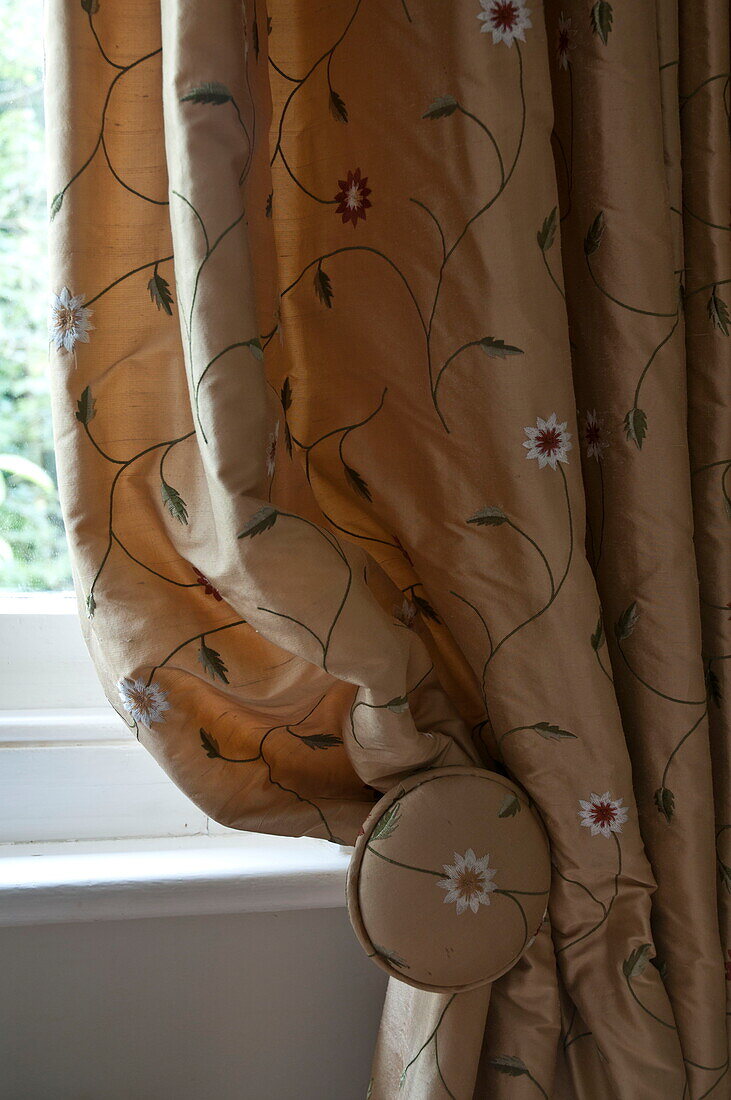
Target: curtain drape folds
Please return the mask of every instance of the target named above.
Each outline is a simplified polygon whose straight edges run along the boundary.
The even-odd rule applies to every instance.
[[[51,367],[60,487],[85,635],[110,702],[176,782],[208,815],[237,828],[352,842],[378,793],[418,768],[472,762],[507,771],[531,794],[551,837],[553,876],[548,917],[526,956],[492,987],[450,997],[390,983],[369,1086],[371,1100],[550,1096],[562,1100],[729,1096],[726,983],[731,855],[728,744],[731,452],[729,401],[729,13],[723,0],[598,1],[420,0],[219,0],[214,4],[48,0],[46,17],[52,237]]]

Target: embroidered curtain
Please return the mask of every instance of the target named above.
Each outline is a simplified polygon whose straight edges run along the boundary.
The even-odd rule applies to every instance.
[[[47,0],[47,86],[52,232],[51,364],[59,474],[86,639],[111,703],[176,782],[210,816],[238,828],[351,842],[377,796],[419,767],[476,761],[517,778],[537,806],[551,838],[553,873],[548,917],[526,957],[493,987],[449,997],[390,983],[369,1092],[372,1100],[545,1096],[584,1099],[728,1096],[724,961],[731,871],[728,746],[730,435],[728,371],[729,25],[723,0],[548,0],[321,0],[218,0],[212,4]]]

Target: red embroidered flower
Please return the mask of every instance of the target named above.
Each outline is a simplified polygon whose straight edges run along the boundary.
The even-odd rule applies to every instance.
[[[530,16],[530,11],[522,0],[480,0],[481,6],[484,10],[476,17],[484,23],[480,31],[492,33],[493,42],[497,44],[503,42],[510,48],[514,39],[525,41],[525,30],[532,27]]]
[[[362,177],[359,167],[354,173],[349,171],[346,180],[339,180],[338,184],[340,189],[334,200],[339,204],[336,209],[345,225],[350,220],[355,228],[359,219],[365,220],[366,216],[365,211],[372,205],[368,197],[371,193],[371,189],[367,187],[368,177]]]
[[[567,422],[558,423],[556,414],[552,413],[546,421],[537,417],[535,429],[527,426],[524,430],[528,438],[522,445],[528,449],[527,459],[538,459],[539,468],[543,468],[549,464],[555,471],[558,461],[568,463],[567,452],[572,448],[571,439],[571,433],[566,431]]]
[[[599,462],[602,458],[602,453],[608,446],[603,420],[594,410],[588,410],[585,415],[584,434],[587,456],[595,458]]]
[[[221,601],[222,597],[218,590],[217,590],[203,573],[195,567],[193,567],[199,585],[204,587],[205,594],[213,596],[216,601]]]
[[[605,837],[610,837],[612,833],[618,833],[622,831],[622,826],[628,819],[628,811],[622,804],[622,799],[613,800],[609,791],[601,795],[591,793],[589,802],[581,799],[579,803],[582,808],[579,812],[580,821],[581,825],[590,829],[592,836],[601,835]]]

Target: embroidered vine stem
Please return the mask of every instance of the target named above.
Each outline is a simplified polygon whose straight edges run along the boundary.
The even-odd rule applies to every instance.
[[[424,1051],[436,1038],[438,1030],[442,1023],[446,1013],[456,998],[457,994],[452,994],[443,1009],[433,1030],[425,1041],[416,1053],[406,1065],[401,1074],[399,1084],[399,1089],[403,1086],[408,1072]]]
[[[350,709],[350,718],[351,734],[356,744],[362,748],[366,748],[358,738],[355,732],[355,712],[360,707],[371,710],[389,710],[393,713],[399,713],[401,707],[405,710],[407,706],[408,696],[419,688],[433,670],[434,666],[430,664],[429,667],[412,688],[408,689],[405,695],[401,698],[380,704],[370,703],[363,700],[357,702],[357,694],[361,690],[359,686]]]
[[[141,64],[163,53],[160,47],[123,66],[112,61],[106,53],[102,45],[93,22],[92,12],[88,12],[89,24],[101,56],[110,66],[117,70],[108,87],[102,108],[100,128],[94,147],[85,161],[70,178],[60,191],[55,194],[51,202],[50,215],[52,220],[61,209],[66,192],[90,165],[100,148],[101,148],[112,176],[123,188],[137,197],[153,205],[160,206],[169,206],[168,200],[159,200],[143,194],[124,181],[111,163],[105,139],[105,133],[107,113],[112,94],[120,79]]]
[[[242,758],[227,756],[221,753],[206,731],[200,730],[203,743],[207,748],[209,755],[229,763],[238,764],[249,764],[261,761],[265,766],[269,782],[283,792],[293,795],[298,801],[311,807],[317,814],[327,834],[329,841],[341,843],[340,839],[334,835],[321,808],[315,802],[275,779],[273,772],[273,765],[264,752],[264,747],[268,739],[277,732],[284,730],[293,736],[292,727],[297,728],[303,725],[314,713],[327,696],[323,694],[298,722],[277,725],[267,730],[260,741],[258,751],[254,756]],[[209,635],[215,631],[206,631]],[[228,625],[233,626],[238,624],[233,623]]]
[[[329,671],[327,665],[328,655],[333,633],[344,609],[352,585],[353,575],[349,561],[336,536],[329,533],[306,518],[277,509],[277,515],[295,520],[311,528],[334,550],[345,566],[347,571],[346,585],[337,610],[324,639],[304,623],[292,616],[258,605],[257,610],[300,626],[318,643],[322,652],[322,667],[324,671]]]
[[[439,271],[433,300],[426,331],[428,377],[433,406],[446,433],[451,432],[439,404],[438,395],[438,386],[446,368],[461,351],[480,342],[473,341],[465,345],[440,368],[435,379],[434,374],[432,351],[432,333],[438,305],[443,287],[446,267],[472,225],[490,209],[502,194],[510,181],[517,165],[522,149],[526,124],[526,105],[524,83],[523,60],[520,44],[515,41],[519,70],[519,85],[521,104],[521,121],[519,137],[512,164],[506,174],[502,157],[498,144],[491,131],[481,120],[458,104],[457,108],[464,115],[474,121],[488,136],[497,154],[500,176],[500,184],[495,192],[476,213],[470,216],[451,246],[445,249],[444,235],[435,216],[427,211],[438,226],[442,240],[443,256]]]
[[[122,474],[134,463],[145,456],[161,448],[167,448],[166,453],[175,446],[194,436],[195,432],[191,431],[174,439],[163,441],[150,445],[128,459],[116,459],[108,455],[95,441],[86,422],[84,428],[89,439],[103,458],[119,467],[114,476],[110,489],[108,515],[108,538],[106,550],[91,584],[87,598],[87,608],[93,599],[96,586],[108,559],[113,545],[115,541],[127,555],[145,570],[172,584],[182,587],[189,587],[187,583],[175,581],[159,573],[139,560],[130,553],[116,534],[113,527],[115,493]]]
[[[608,903],[599,903],[603,909],[603,914],[599,921],[591,928],[580,936],[556,949],[556,957],[585,940],[594,934],[601,928],[608,918],[618,894],[619,882],[622,871],[622,855],[620,842],[616,832],[611,833],[616,847],[617,857],[617,868],[614,878],[613,892]]]
[[[562,479],[566,504],[569,530],[569,547],[566,565],[560,580],[557,585],[551,584],[552,590],[549,598],[545,605],[511,630],[496,644],[488,656],[483,666],[482,677],[483,690],[484,690],[486,676],[489,665],[507,641],[526,626],[536,621],[549,610],[562,588],[567,578],[571,563],[574,549],[573,520],[567,479],[563,466],[558,466]]]

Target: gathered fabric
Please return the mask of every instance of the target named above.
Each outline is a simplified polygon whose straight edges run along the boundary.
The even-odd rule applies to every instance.
[[[47,106],[51,183],[51,368],[60,489],[85,637],[110,703],[180,788],[211,817],[234,828],[352,843],[379,794],[421,768],[477,763],[517,780],[536,808],[551,839],[552,879],[548,913],[529,952],[495,985],[448,996],[390,982],[367,1095],[373,1100],[666,1099],[729,1097],[726,997],[731,849],[729,786],[731,419],[729,412],[729,13],[723,0],[563,0],[274,0],[148,1],[46,0]]]

